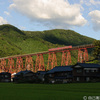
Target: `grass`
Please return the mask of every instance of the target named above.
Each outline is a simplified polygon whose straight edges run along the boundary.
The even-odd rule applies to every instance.
[[[100,96],[100,83],[80,83],[64,84],[21,84],[5,83],[0,83],[0,100],[83,100],[83,96]]]

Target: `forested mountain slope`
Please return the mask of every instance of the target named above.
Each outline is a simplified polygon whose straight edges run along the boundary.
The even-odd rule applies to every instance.
[[[7,24],[5,25],[0,25],[0,57],[12,56],[13,55],[23,54],[39,52],[46,51],[51,48],[60,47],[67,45],[78,46],[76,45],[92,44],[95,39],[80,35],[81,34],[74,32],[76,31],[68,30],[58,29],[42,31],[22,31],[17,28],[14,26]]]

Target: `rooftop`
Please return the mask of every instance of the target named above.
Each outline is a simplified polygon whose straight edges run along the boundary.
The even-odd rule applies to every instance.
[[[26,74],[31,72],[34,73],[30,70],[24,70],[26,71],[21,71],[16,74],[16,75],[20,75],[22,72],[22,74]]]
[[[72,67],[71,69],[72,66],[57,66],[59,67],[55,67],[46,73],[50,73],[61,72],[68,71],[72,71]]]
[[[46,71],[39,71],[36,73],[44,75],[48,72]]]
[[[100,68],[100,65],[99,64],[87,63],[78,63],[74,65],[73,66],[73,67],[77,65],[79,65],[84,68]]]
[[[12,73],[5,72],[1,72],[0,74],[10,74]]]

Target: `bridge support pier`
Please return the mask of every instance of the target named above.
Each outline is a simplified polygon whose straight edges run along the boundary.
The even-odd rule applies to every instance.
[[[22,57],[17,57],[16,66],[17,71],[16,69],[17,73],[18,72],[22,70],[23,68],[23,61]]]
[[[13,58],[9,58],[8,60],[8,64],[9,72],[12,73],[14,69],[14,62]]]
[[[35,72],[40,71],[45,71],[44,63],[43,54],[39,54],[41,55],[37,55],[35,68]]]
[[[82,48],[84,49],[79,49],[78,52],[78,62],[82,62],[81,63],[88,61],[88,53],[87,48]]]
[[[62,51],[62,57],[61,66],[66,66],[70,64],[71,64],[71,55],[69,50],[65,51]]]
[[[47,70],[53,69],[56,65],[57,67],[57,64],[56,53],[54,52],[51,53],[51,51],[48,56],[48,59]]]
[[[91,48],[95,47],[94,45],[90,44],[90,45],[74,46],[76,47],[69,46],[54,48],[50,49],[47,51],[36,53],[30,54],[26,54],[22,55],[12,56],[1,58],[0,59],[0,71],[3,72],[3,71],[12,73],[13,72],[19,72],[19,71],[27,69],[30,70],[37,72],[38,71],[43,71],[45,70],[44,63],[43,55],[46,55],[44,54],[48,55],[47,70],[51,70],[52,69],[56,66],[57,66],[57,62],[56,53],[60,52],[59,53],[61,54],[62,52],[62,59],[60,63],[62,67],[63,66],[71,65],[71,52],[75,51],[74,50],[78,51],[78,59],[77,57],[75,61],[78,60],[78,62],[82,62],[80,63],[88,61],[88,53],[87,48]],[[32,56],[36,56],[36,60],[35,67],[34,69]],[[23,61],[25,58],[25,67],[23,67],[24,63],[23,65]]]
[[[26,56],[25,67],[27,70],[32,70],[34,73],[33,62],[32,57],[30,56]]]
[[[7,71],[6,69],[7,65],[6,67],[6,61],[7,60],[3,59],[1,61],[0,67],[1,66],[0,70],[1,68],[1,72]]]

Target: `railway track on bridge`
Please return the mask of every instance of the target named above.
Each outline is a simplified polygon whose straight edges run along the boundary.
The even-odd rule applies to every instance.
[[[86,45],[74,46],[71,48],[69,48],[65,49],[67,48],[59,50],[58,48],[58,50],[50,51],[45,51],[33,53],[20,55],[17,55],[5,57],[0,58],[0,60],[4,59],[13,58],[22,57],[31,56],[43,54],[47,54],[51,52],[51,53],[54,52],[61,52],[65,50],[71,50],[69,51],[74,50],[75,50],[87,48],[93,48],[95,46],[92,44],[88,44]]]
[[[92,44],[89,44],[85,45],[75,46],[71,47],[73,46],[68,46],[56,48],[52,48],[47,51],[40,52],[28,54],[19,55],[11,56],[0,58],[0,69],[4,71],[6,71],[12,73],[16,70],[17,71],[15,72],[20,71],[28,67],[27,66],[30,68],[28,69],[31,70],[35,72],[37,71],[41,71],[39,70],[43,71],[45,70],[44,61],[43,55],[47,54],[48,55],[48,59],[47,70],[49,70],[55,67],[56,65],[57,67],[57,62],[56,53],[61,52],[62,54],[61,66],[63,65],[67,65],[71,64],[71,54],[70,52],[74,50],[77,50],[78,52],[78,62],[88,61],[88,53],[87,49],[90,48],[94,48],[94,45]],[[35,67],[33,67],[33,58],[31,57],[36,56],[36,60]],[[25,58],[25,66],[23,66],[23,58]]]

